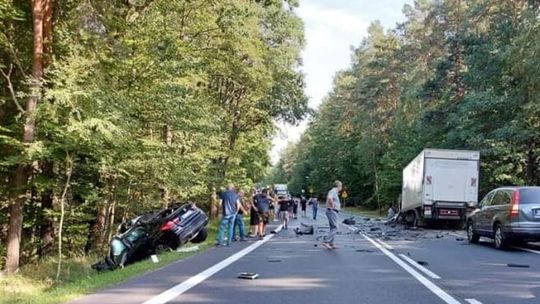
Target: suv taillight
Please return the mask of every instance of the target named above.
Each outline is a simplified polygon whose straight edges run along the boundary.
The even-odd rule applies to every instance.
[[[510,210],[509,215],[510,213],[510,218],[514,218],[518,216],[519,214],[520,193],[519,191],[520,190],[515,190],[512,197],[511,201]]]

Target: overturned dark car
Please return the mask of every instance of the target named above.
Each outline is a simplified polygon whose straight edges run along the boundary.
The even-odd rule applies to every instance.
[[[169,208],[156,213],[151,213],[142,215],[120,225],[119,229],[119,233],[112,238],[109,244],[109,251],[105,259],[93,265],[92,268],[100,271],[121,268],[128,264],[148,258],[150,255],[167,251],[174,250],[188,242],[198,243],[205,241],[207,236],[206,226],[208,222],[208,216],[200,209],[193,204],[186,204],[179,207]]]

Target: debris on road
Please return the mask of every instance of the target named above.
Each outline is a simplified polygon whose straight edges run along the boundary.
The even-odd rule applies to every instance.
[[[530,266],[531,265],[519,264],[507,264],[508,267],[523,268],[529,268]]]
[[[344,220],[343,219],[343,224],[348,225],[355,225],[356,223],[355,218],[354,220],[354,216],[353,216],[349,218],[348,218]]]
[[[313,235],[314,233],[314,228],[312,225],[308,225],[303,223],[301,223],[301,226],[296,228],[294,231],[295,231],[296,235]]]
[[[424,266],[430,265],[429,264],[429,263],[425,261],[417,261],[418,264]]]
[[[256,279],[260,276],[256,273],[253,273],[243,272],[238,274],[238,278],[245,279],[249,279],[251,280]]]

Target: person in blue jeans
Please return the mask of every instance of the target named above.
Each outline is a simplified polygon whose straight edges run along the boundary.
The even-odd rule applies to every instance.
[[[312,206],[313,220],[316,220],[317,218],[318,206],[319,204],[318,199],[317,197],[313,197],[310,202]]]
[[[244,210],[247,210],[246,209],[243,203],[244,198],[245,194],[243,190],[239,190],[238,194],[240,202],[242,208],[239,209],[234,222],[233,235],[233,241],[236,240],[236,234],[237,228],[238,226],[239,234],[239,240],[242,241],[246,241],[245,235],[244,218],[243,220]]]
[[[234,190],[234,184],[229,184],[226,191],[222,192],[220,196],[220,205],[222,208],[222,217],[216,241],[216,246],[221,246],[223,245],[230,246],[233,236],[233,230],[234,224],[238,211],[243,209],[240,203],[239,197]],[[228,233],[227,242],[226,244],[223,244],[224,233],[225,233],[226,228]]]

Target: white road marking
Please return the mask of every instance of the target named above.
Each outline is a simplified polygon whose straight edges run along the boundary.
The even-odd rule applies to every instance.
[[[394,250],[394,248],[390,245],[384,242],[380,239],[377,239],[377,241],[383,245],[385,247],[390,250]]]
[[[380,244],[363,233],[362,236],[372,243],[376,247],[380,250],[397,264],[410,274],[422,284],[437,296],[442,299],[445,303],[450,304],[461,304],[460,302],[425,277],[423,276],[412,268],[406,263],[391,252],[389,251]]]
[[[256,249],[271,239],[276,234],[269,234],[262,240],[258,241],[246,248],[215,265],[179,284],[144,302],[143,304],[162,304],[167,303],[210,277],[233,263]]]
[[[481,304],[483,303],[475,299],[465,299],[465,301],[471,304]]]
[[[428,276],[433,279],[440,279],[440,276],[432,272],[428,269],[419,264],[415,261],[411,259],[405,255],[404,254],[400,254],[400,258],[401,257],[410,264],[414,267],[421,271]]]
[[[358,230],[358,228],[353,226],[342,223],[341,224],[349,229],[354,232]]]
[[[526,251],[531,253],[540,254],[540,251],[526,248],[514,246],[513,248],[515,248],[521,250]]]

